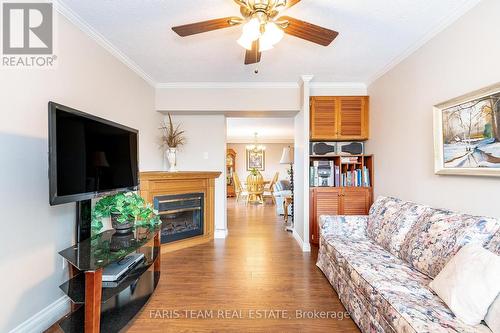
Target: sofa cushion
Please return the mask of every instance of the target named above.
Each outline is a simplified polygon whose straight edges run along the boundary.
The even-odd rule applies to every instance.
[[[349,314],[351,318],[358,326],[362,332],[379,333],[391,333],[396,331],[378,314],[372,303],[357,293],[346,273],[337,266],[331,260],[323,263],[327,266],[322,270],[329,273],[328,279],[335,282],[334,288]]]
[[[430,282],[429,287],[436,292],[439,297],[444,301],[457,317],[467,324],[476,325],[485,319],[489,308],[493,303],[500,291],[500,256],[497,255],[476,244],[468,244],[460,249],[460,250],[445,266],[432,282]]]
[[[291,186],[290,181],[286,180],[279,180],[274,186],[274,191],[278,191],[277,192],[288,190],[287,191],[291,189]]]
[[[369,220],[366,234],[378,244],[391,253],[399,257],[400,248],[407,234],[419,218],[426,212],[431,209],[430,207],[416,204],[409,202],[405,202],[395,198],[385,197],[379,197],[370,210]]]
[[[497,219],[466,215],[444,210],[431,209],[424,214],[419,219],[411,229],[401,247],[400,256],[406,261],[421,272],[433,278],[440,272],[448,261],[465,245],[469,243],[475,243],[485,247],[489,244],[495,234],[500,228],[500,223]]]
[[[328,235],[322,235],[317,265],[325,274],[337,291],[356,322],[364,332],[368,332],[367,325],[363,318],[376,318],[379,327],[383,327],[383,332],[491,332],[485,325],[471,326],[460,322],[440,299],[427,286],[432,279],[410,267],[407,263],[389,253],[369,240],[353,239]],[[355,312],[362,307],[371,313],[360,316]]]
[[[500,255],[500,228],[499,230],[493,237],[486,247],[486,248],[492,252],[498,254],[496,255]]]
[[[342,236],[347,237],[351,239],[356,238],[367,239],[366,232],[367,224],[368,220],[367,216],[357,216],[353,215],[347,216],[335,216],[323,215],[320,216],[319,227],[321,234],[327,234],[330,236]]]

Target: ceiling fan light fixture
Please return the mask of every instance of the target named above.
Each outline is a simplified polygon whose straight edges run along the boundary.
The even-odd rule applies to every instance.
[[[284,35],[284,31],[280,28],[279,28],[277,24],[273,22],[268,22],[265,26],[265,31],[263,35],[261,36],[260,41],[261,43],[273,45],[273,46],[280,42],[283,39]]]
[[[249,39],[247,39],[245,35],[242,35],[237,41],[238,44],[244,48],[248,50],[250,50],[252,49],[253,41]]]
[[[262,37],[259,40],[259,51],[262,52],[270,50],[274,48],[274,46],[272,43],[271,44],[269,39],[266,39]]]
[[[261,35],[261,28],[260,30],[261,24],[259,18],[255,17],[254,17],[245,24],[244,23],[242,36],[245,40],[256,41]]]

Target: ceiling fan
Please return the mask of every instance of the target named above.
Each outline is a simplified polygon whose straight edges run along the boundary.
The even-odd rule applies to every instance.
[[[303,21],[287,16],[282,16],[278,17],[282,11],[295,5],[302,0],[234,0],[240,7],[240,12],[243,17],[234,16],[200,22],[179,26],[173,27],[172,30],[182,37],[193,35],[201,33],[236,26],[244,23],[243,33],[238,43],[246,49],[245,62],[246,65],[260,62],[262,52],[270,49],[279,42],[283,38],[285,33],[311,42],[325,46],[329,46],[338,35],[338,32]]]

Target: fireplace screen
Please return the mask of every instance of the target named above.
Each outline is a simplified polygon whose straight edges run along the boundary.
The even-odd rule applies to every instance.
[[[167,243],[196,236],[203,235],[204,229],[204,193],[190,193],[192,194],[172,195],[155,197],[154,202],[155,209],[159,212],[162,223],[161,238],[162,243]]]

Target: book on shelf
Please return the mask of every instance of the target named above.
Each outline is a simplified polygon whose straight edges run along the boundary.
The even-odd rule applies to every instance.
[[[343,164],[352,164],[357,163],[359,162],[359,158],[355,156],[344,156],[340,158],[340,162]]]
[[[371,187],[370,173],[369,170],[366,166],[353,170],[342,172],[340,166],[335,165],[333,161],[319,161],[313,161],[313,164],[309,168],[309,182],[311,187]]]
[[[340,167],[338,166],[334,166],[334,174],[335,180],[334,185],[335,187],[339,187],[341,186],[340,179]]]

